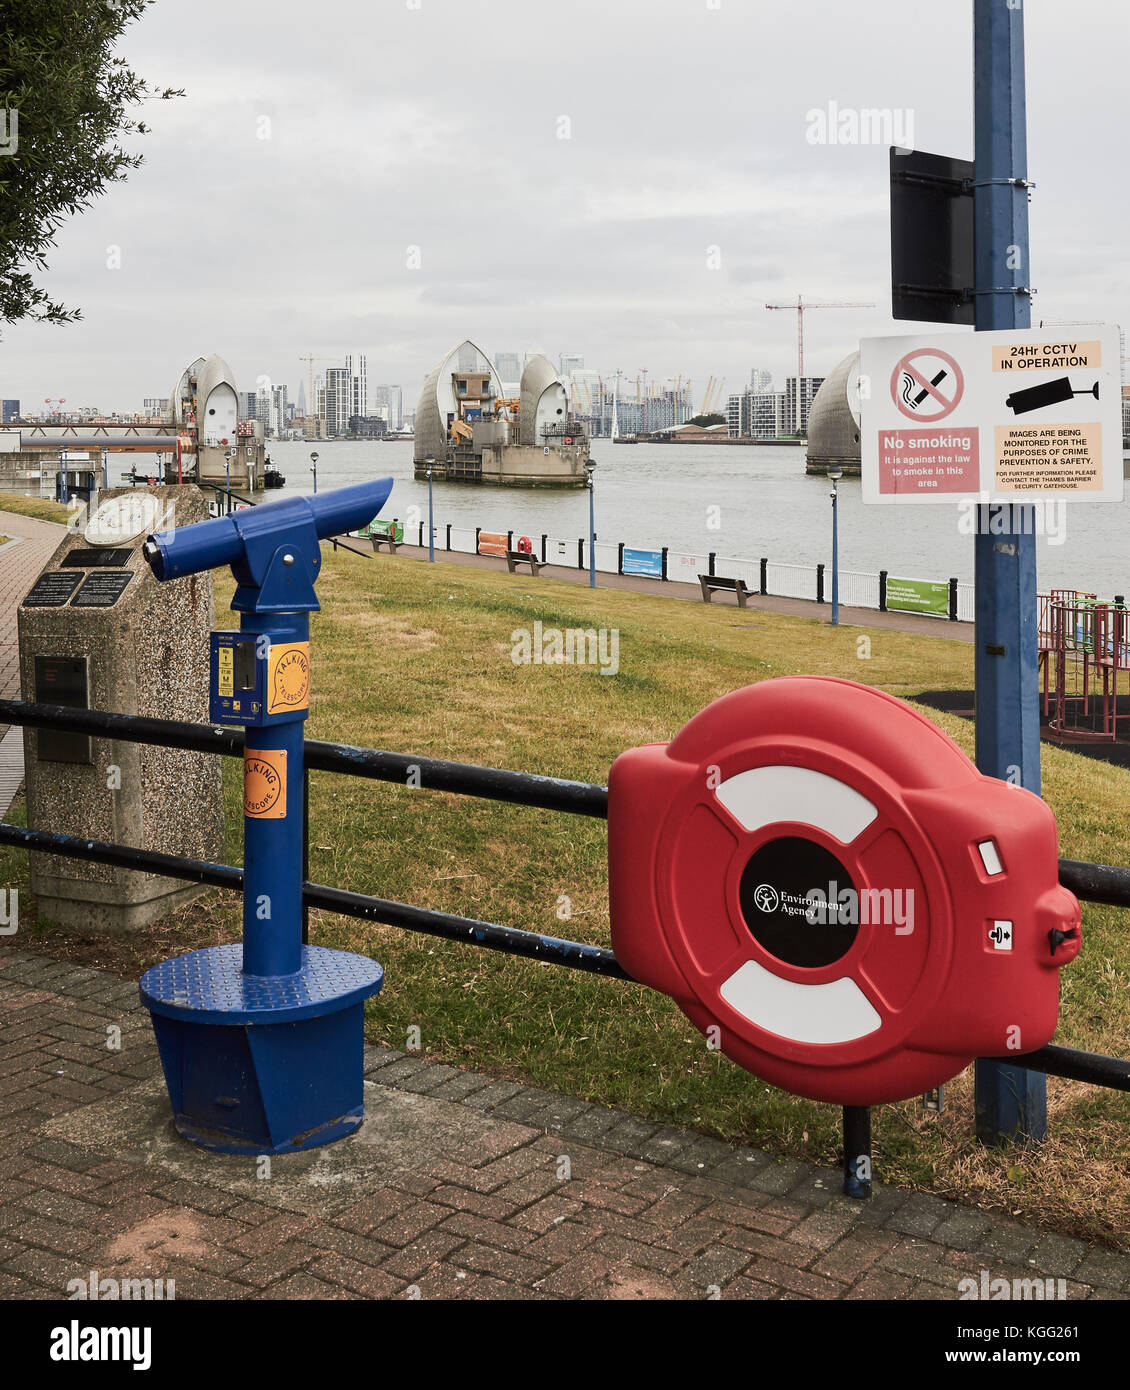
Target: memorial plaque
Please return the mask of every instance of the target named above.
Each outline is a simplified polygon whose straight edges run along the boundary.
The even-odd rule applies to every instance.
[[[72,608],[91,607],[106,608],[113,607],[132,579],[133,573],[127,570],[115,570],[111,571],[95,571],[87,575],[76,593],[72,602]]]
[[[82,575],[52,571],[40,576],[23,601],[24,606],[33,607],[64,607],[82,580]]]
[[[87,548],[73,550],[67,553],[60,562],[62,568],[120,568],[127,564],[133,552],[127,548]]]

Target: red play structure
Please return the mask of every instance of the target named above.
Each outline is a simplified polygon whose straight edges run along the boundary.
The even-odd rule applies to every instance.
[[[1042,677],[1043,713],[1050,718],[1049,725],[1052,735],[1070,741],[1130,739],[1130,610],[1121,594],[1111,602],[1099,601],[1096,595],[1075,590],[1055,589],[1039,596],[1039,660]]]

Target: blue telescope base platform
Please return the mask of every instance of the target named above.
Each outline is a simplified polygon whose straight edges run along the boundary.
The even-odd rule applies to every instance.
[[[381,990],[383,968],[369,957],[313,946],[303,946],[301,970],[289,975],[253,976],[242,973],[243,946],[234,944],[194,951],[152,967],[140,980],[140,997],[152,1018],[176,1125],[181,1135],[203,1148],[228,1153],[281,1154],[324,1145],[355,1131],[363,1119],[363,1001]]]

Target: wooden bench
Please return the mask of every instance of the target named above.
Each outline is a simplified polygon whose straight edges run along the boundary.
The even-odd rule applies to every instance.
[[[403,544],[403,541],[395,539],[391,534],[381,534],[371,533],[370,537],[372,544],[373,552],[379,552],[381,545],[387,545],[389,550],[390,554],[395,554],[399,545]]]
[[[703,601],[707,603],[711,602],[713,592],[734,593],[737,598],[738,606],[744,609],[747,605],[747,601],[753,592],[746,585],[742,579],[699,574],[698,578],[701,586]]]
[[[540,569],[544,567],[544,563],[534,554],[530,552],[507,550],[506,555],[507,566],[510,573],[515,573],[519,563],[524,563],[528,565],[533,576],[538,576]]]

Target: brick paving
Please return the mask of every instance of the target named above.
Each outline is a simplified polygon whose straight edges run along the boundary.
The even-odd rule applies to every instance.
[[[366,1123],[355,1135],[333,1146],[272,1160],[269,1177],[254,1158],[207,1154],[182,1141],[173,1130],[149,1020],[133,983],[39,955],[6,950],[0,963],[0,1298],[59,1299],[73,1279],[175,1279],[176,1299],[875,1299],[955,1299],[961,1278],[1065,1279],[1068,1299],[1130,1298],[1130,1257],[930,1196],[879,1186],[869,1203],[842,1197],[840,1173],[665,1127],[614,1110],[382,1048],[366,1047]]]

